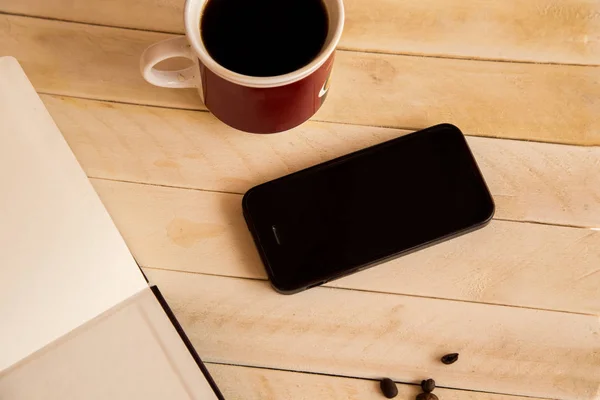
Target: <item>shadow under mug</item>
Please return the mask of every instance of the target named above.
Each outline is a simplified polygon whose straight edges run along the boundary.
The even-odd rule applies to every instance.
[[[288,130],[303,123],[315,114],[325,100],[329,87],[329,80],[334,59],[334,52],[342,33],[344,21],[344,10],[342,0],[323,0],[327,11],[329,27],[325,42],[319,54],[306,66],[287,74],[270,77],[256,77],[236,73],[218,64],[208,53],[203,43],[200,32],[200,21],[203,7],[209,0],[186,0],[184,15],[186,36],[176,37],[159,42],[146,49],[141,58],[140,65],[141,72],[146,81],[157,86],[172,88],[197,88],[206,107],[220,120],[233,128],[252,133],[273,133]],[[155,68],[158,63],[167,59],[181,57],[193,60],[193,65],[185,69],[177,71],[162,71]]]

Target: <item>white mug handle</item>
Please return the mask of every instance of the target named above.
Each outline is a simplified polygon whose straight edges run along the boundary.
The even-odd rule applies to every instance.
[[[180,36],[155,43],[146,49],[142,55],[140,61],[140,70],[145,80],[154,85],[162,87],[173,88],[196,88],[201,86],[201,81],[197,57],[194,53],[185,36]],[[167,59],[176,57],[182,57],[192,60],[194,64],[187,68],[175,71],[162,71],[155,68],[156,64]]]

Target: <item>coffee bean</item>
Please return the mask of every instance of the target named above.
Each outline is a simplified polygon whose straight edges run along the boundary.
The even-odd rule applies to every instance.
[[[388,378],[385,378],[381,380],[380,385],[381,390],[383,394],[386,398],[393,398],[397,396],[398,392],[397,386],[396,386],[395,382]]]
[[[417,394],[416,400],[439,400],[437,396],[435,394],[431,393],[422,393],[418,395]]]
[[[441,358],[441,362],[447,365],[453,364],[454,363],[458,360],[459,356],[459,353],[451,353],[445,355]]]
[[[426,379],[428,380],[423,380],[421,383],[421,387],[423,391],[427,393],[431,393],[435,388],[436,387],[435,382],[433,379]]]

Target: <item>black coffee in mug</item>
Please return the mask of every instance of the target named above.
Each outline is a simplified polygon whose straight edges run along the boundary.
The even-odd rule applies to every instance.
[[[200,25],[201,36],[208,53],[217,63],[234,72],[257,77],[265,77],[281,75],[292,72],[307,65],[318,55],[324,44],[328,33],[328,16],[323,0],[209,0],[203,9]]]

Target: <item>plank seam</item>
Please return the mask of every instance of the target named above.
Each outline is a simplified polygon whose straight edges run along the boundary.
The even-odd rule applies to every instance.
[[[462,303],[512,308],[557,313],[572,315],[577,315],[597,318],[598,315],[591,313],[554,309],[541,308],[535,307],[496,303],[476,301],[430,296],[402,293],[397,293],[385,291],[351,288],[336,286],[325,284],[311,289],[324,290],[339,290],[390,295],[424,299],[429,299]],[[178,273],[207,276],[253,281],[268,282],[268,279],[264,278],[245,277],[219,274],[206,272],[198,272],[157,267],[151,267],[138,262],[139,266],[144,269]]]
[[[164,105],[158,105],[130,102],[120,100],[104,99],[93,97],[88,97],[65,94],[57,92],[37,91],[38,94],[43,95],[61,98],[70,98],[88,101],[103,102],[114,104],[130,106],[146,107],[171,110],[194,112],[210,113],[207,109],[188,108]],[[468,137],[502,140],[508,140],[522,142],[547,144],[585,148],[600,149],[600,145],[587,145],[559,142],[554,142],[538,140],[517,138],[509,138],[497,136],[485,135],[476,135],[462,132]],[[336,125],[336,124],[360,127],[382,128],[407,131],[411,132],[421,130],[427,128],[427,126],[415,127],[410,127],[386,125],[373,125],[336,121],[332,121],[317,119],[310,119],[309,122],[315,122]]]
[[[547,61],[540,61],[518,60],[494,58],[487,58],[471,56],[449,55],[434,54],[403,52],[388,52],[380,50],[360,50],[348,47],[343,47],[341,46],[337,48],[338,51],[360,53],[377,54],[393,56],[422,57],[421,58],[447,59],[454,60],[485,62],[493,62],[515,64],[553,65],[558,66],[589,67],[598,67],[600,64],[567,63]]]
[[[99,176],[88,175],[89,179],[112,182],[117,182],[138,185],[175,189],[195,191],[210,193],[226,194],[228,195],[243,196],[244,193],[211,189],[207,189],[192,187],[181,186],[165,184],[146,182],[135,181],[123,179],[99,177]],[[578,229],[600,230],[600,227],[583,226],[568,224],[551,223],[539,221],[510,219],[508,218],[502,218],[494,216],[493,220],[499,221],[519,223],[541,225],[555,227],[560,227]]]
[[[59,92],[50,92],[46,91],[36,90],[39,95],[44,95],[56,97],[60,97],[91,101],[104,102],[114,104],[145,107],[173,110],[194,112],[198,112],[209,113],[209,111],[205,109],[191,108],[187,108],[174,106],[162,105],[157,105],[124,101],[121,100],[105,99],[93,97],[87,97],[68,94],[64,94]]]
[[[514,59],[486,58],[469,56],[449,55],[403,52],[388,52],[380,50],[361,49],[344,46],[338,46],[337,50],[344,52],[378,54],[394,56],[416,57],[442,59],[448,59],[468,61],[495,62],[518,64],[531,64],[585,67],[598,67],[600,64],[591,64],[543,61],[518,60]],[[51,21],[78,24],[105,28],[129,30],[130,31],[156,33],[174,35],[185,35],[183,33],[171,31],[153,30],[130,27],[118,26],[90,22],[86,22],[59,18],[8,12],[4,11],[0,11],[0,15],[5,15]]]
[[[343,375],[330,373],[311,371],[289,369],[248,364],[239,364],[220,361],[205,361],[205,364],[212,365],[230,366],[235,367],[254,369],[267,370],[303,374],[348,379],[353,379],[367,381],[378,382],[378,379],[348,375]],[[507,393],[475,390],[460,388],[436,385],[437,388],[467,392],[509,396],[517,398],[525,398],[547,400],[546,398],[535,397],[526,395],[516,395],[511,393]],[[420,387],[420,383],[394,380],[397,384]]]
[[[6,15],[19,17],[36,19],[77,24],[84,25],[106,28],[121,29],[132,31],[141,32],[146,32],[167,34],[178,35],[184,35],[181,33],[169,31],[153,30],[148,30],[139,28],[118,26],[88,22],[67,19],[63,19],[54,17],[48,17],[36,15],[32,15],[20,13],[9,12],[5,11],[0,11],[0,15]]]
[[[144,182],[133,181],[129,180],[112,178],[107,178],[88,175],[88,179],[101,180],[101,181],[118,182],[132,184],[138,184],[142,185],[159,187],[171,189],[178,189],[196,191],[211,193],[226,194],[228,195],[243,196],[243,193],[225,191],[219,190],[180,186],[164,184]]]
[[[463,132],[466,137],[475,137],[491,139],[516,141],[520,142],[537,143],[576,147],[583,148],[600,148],[600,145],[595,145],[593,144],[587,145],[559,142],[554,142],[530,139],[514,138],[486,135],[476,135]],[[402,126],[402,127],[390,125],[385,125],[381,124],[377,125],[372,125],[355,123],[336,121],[330,121],[318,119],[311,119],[310,121],[322,123],[366,127],[384,128],[389,129],[413,131],[423,130],[429,126],[414,127]],[[446,122],[452,123],[448,121],[439,121],[439,123]]]

